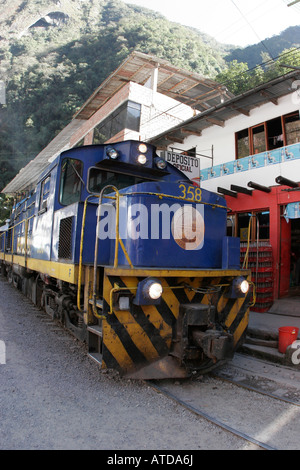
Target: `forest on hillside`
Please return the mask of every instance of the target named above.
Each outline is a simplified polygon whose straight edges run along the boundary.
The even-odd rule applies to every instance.
[[[217,43],[214,39],[196,30],[169,21],[161,15],[150,10],[115,0],[2,0],[0,12],[0,81],[6,85],[6,103],[0,106],[0,191],[19,170],[39,153],[68,123],[74,114],[105,78],[134,50],[152,54],[167,60],[176,66],[193,71],[227,84],[230,90],[237,93],[283,71],[265,55],[261,58],[266,63],[264,67],[257,67],[249,73],[248,64],[231,56],[234,52],[233,47]],[[285,43],[280,52],[294,46],[293,56],[284,51],[284,60],[298,61],[297,41]]]

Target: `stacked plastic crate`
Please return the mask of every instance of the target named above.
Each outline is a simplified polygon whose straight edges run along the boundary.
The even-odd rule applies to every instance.
[[[252,281],[255,285],[256,289],[256,301],[255,306],[250,309],[257,312],[265,312],[269,310],[272,305],[274,300],[273,293],[274,278],[273,273],[273,255],[272,248],[269,242],[264,241],[262,242],[254,243],[250,244],[248,254],[248,269],[251,269],[252,277]],[[241,265],[243,266],[247,250],[247,243],[241,243]]]

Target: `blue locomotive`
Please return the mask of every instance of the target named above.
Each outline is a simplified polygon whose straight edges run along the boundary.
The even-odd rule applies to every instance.
[[[8,226],[0,235],[0,260],[2,272],[36,304],[63,323],[81,340],[87,342],[88,354],[104,368],[113,368],[130,378],[153,378],[188,377],[193,371],[206,372],[229,359],[245,337],[251,300],[250,273],[240,269],[240,252],[239,239],[226,236],[227,224],[227,207],[223,197],[205,190],[194,184],[182,173],[157,155],[155,147],[138,141],[127,141],[114,144],[78,147],[61,153],[42,174],[33,192],[14,206]]]

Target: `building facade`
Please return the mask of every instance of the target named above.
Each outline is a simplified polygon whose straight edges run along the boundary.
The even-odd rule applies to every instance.
[[[225,196],[230,211],[228,215],[228,232],[241,238],[241,261],[244,261],[249,236],[250,246],[247,261],[252,271],[257,290],[256,311],[268,311],[275,299],[289,295],[300,295],[300,125],[299,113],[300,99],[298,94],[300,71],[296,71],[271,82],[264,89],[260,87],[230,101],[185,123],[199,132],[201,136],[190,136],[180,142],[180,126],[168,132],[168,138],[175,136],[174,142],[167,142],[163,132],[152,141],[163,149],[166,144],[170,150],[176,145],[178,154],[192,148],[200,160],[199,177],[194,179],[205,189],[219,193]],[[232,116],[232,108],[236,112]]]
[[[7,186],[2,192],[15,195],[32,190],[41,172],[63,151],[76,146],[113,142],[132,139],[147,141],[156,145],[159,152],[186,173],[203,188],[224,195],[230,210],[228,217],[228,232],[241,238],[241,262],[247,262],[253,273],[253,279],[257,286],[257,310],[262,311],[268,310],[275,299],[300,292],[300,185],[300,141],[299,98],[300,71],[296,70],[238,96],[231,95],[225,87],[191,72],[178,69],[167,62],[152,56],[134,52],[102,83],[76,114],[73,119]],[[245,258],[248,239],[250,243],[250,251]]]
[[[73,118],[71,122],[4,188],[3,193],[16,195],[33,189],[40,174],[46,167],[53,160],[62,152],[76,146],[105,143],[127,140],[147,140],[158,134],[192,118],[202,110],[213,106],[220,101],[220,97],[225,100],[232,96],[223,87],[213,81],[202,77],[198,74],[179,69],[165,60],[149,55],[134,51],[95,91],[83,105]],[[193,104],[194,98],[200,96],[201,107],[197,109]]]

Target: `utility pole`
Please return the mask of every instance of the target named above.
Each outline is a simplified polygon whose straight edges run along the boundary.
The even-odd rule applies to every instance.
[[[300,0],[294,0],[294,1],[288,4],[287,6],[289,7],[294,5],[300,2]]]

